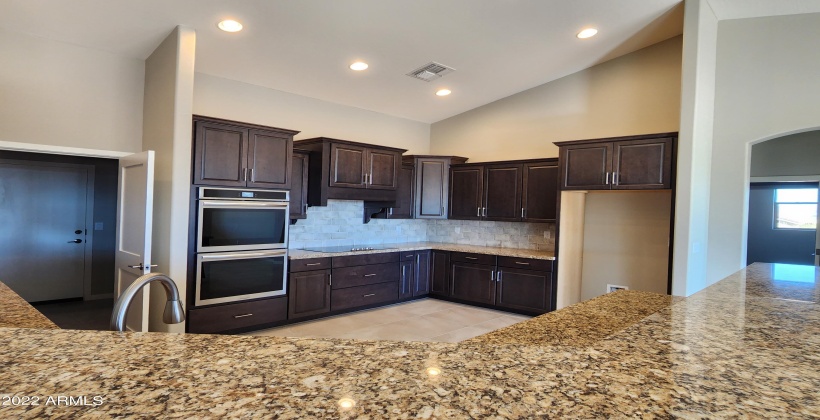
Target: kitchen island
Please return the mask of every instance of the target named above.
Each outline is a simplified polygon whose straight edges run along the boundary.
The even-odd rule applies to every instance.
[[[773,264],[753,264],[687,299],[623,292],[585,302],[459,344],[260,337],[76,331],[39,328],[0,328],[0,398],[10,402],[0,407],[1,417],[227,417],[255,418],[356,417],[382,418],[555,417],[589,418],[612,417],[756,417],[807,418],[820,416],[818,354],[820,327],[818,272],[812,267],[785,273]],[[615,308],[626,301],[631,325],[600,325],[609,330],[590,339],[596,325],[584,325],[584,316],[597,323],[603,307]],[[568,310],[577,328],[557,339],[539,339],[539,328],[547,338]],[[48,396],[71,396],[87,405],[46,405]],[[14,405],[12,397],[38,397],[38,405]],[[617,311],[609,314],[614,319],[624,315]],[[12,293],[0,287],[0,294]]]

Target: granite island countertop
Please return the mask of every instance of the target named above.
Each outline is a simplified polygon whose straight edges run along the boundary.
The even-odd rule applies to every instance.
[[[290,259],[300,259],[330,257],[378,253],[425,250],[436,250],[462,252],[494,255],[547,260],[555,260],[555,255],[553,250],[541,250],[514,248],[492,247],[449,243],[433,242],[409,242],[407,243],[378,244],[379,247],[384,247],[387,249],[366,250],[362,250],[343,252],[334,252],[330,253],[311,251],[300,249],[289,249],[288,254]]]
[[[582,344],[567,336],[555,341],[533,339],[539,328],[533,324],[522,341],[472,340],[457,344],[264,337],[102,332],[0,327],[0,396],[40,396],[39,406],[0,406],[0,417],[129,417],[342,418],[355,417],[373,418],[566,417],[578,418],[663,417],[754,417],[815,418],[820,416],[818,354],[820,327],[818,271],[809,266],[801,273],[782,274],[772,265],[755,263],[687,299],[675,299],[620,292],[587,304],[588,309],[626,302],[627,307],[656,305],[662,308],[646,317],[634,310],[634,324],[618,326]],[[44,398],[56,395],[86,396],[90,405],[96,395],[104,400],[98,407],[43,405]],[[520,326],[564,314],[559,311],[516,325]],[[356,402],[351,409],[341,409],[337,403],[344,398]],[[578,317],[584,316],[584,308],[572,307]],[[595,328],[576,328],[580,335]]]

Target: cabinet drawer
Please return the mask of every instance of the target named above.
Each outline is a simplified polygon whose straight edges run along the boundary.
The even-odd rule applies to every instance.
[[[214,333],[283,321],[287,319],[287,297],[276,298],[211,307],[190,309],[188,313],[188,333]]]
[[[331,310],[333,311],[346,309],[375,304],[393,302],[398,299],[398,281],[391,282],[333,290],[331,292]]]
[[[492,265],[496,265],[496,256],[492,255],[470,253],[456,252],[452,252],[450,258],[452,262],[463,262],[473,264]]]
[[[289,260],[289,272],[297,272],[319,270],[329,269],[331,266],[331,258],[327,257],[327,258],[296,259]]]
[[[346,256],[334,257],[332,259],[332,266],[335,268],[348,267],[373,264],[380,264],[394,262],[399,262],[399,252],[390,252],[386,253],[367,254]]]
[[[335,269],[332,272],[332,289],[337,289],[381,283],[392,281],[397,283],[400,273],[400,268],[398,263],[389,263],[385,264],[375,264],[363,266],[350,267]]]
[[[411,261],[415,258],[416,252],[417,251],[402,251],[404,252],[400,252],[400,261],[404,262],[405,261]]]
[[[549,260],[545,260],[501,256],[498,257],[498,267],[505,267],[522,269],[553,272],[553,261]]]

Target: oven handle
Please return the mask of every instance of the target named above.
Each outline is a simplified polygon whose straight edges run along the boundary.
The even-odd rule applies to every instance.
[[[199,254],[199,258],[203,260],[222,260],[243,259],[261,257],[272,257],[281,256],[285,257],[288,253],[285,251],[267,251],[263,252],[241,252],[221,253]]]
[[[260,207],[283,208],[288,208],[288,202],[273,202],[251,201],[227,201],[205,200],[201,200],[200,205],[205,208],[214,207]]]

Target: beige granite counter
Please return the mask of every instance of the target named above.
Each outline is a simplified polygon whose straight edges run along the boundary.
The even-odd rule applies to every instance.
[[[423,250],[435,250],[464,252],[493,255],[548,260],[555,260],[555,256],[554,251],[512,248],[492,247],[434,242],[412,242],[410,243],[379,244],[380,247],[389,247],[389,249],[358,251],[326,253],[296,249],[290,249],[288,252],[290,259],[299,259],[329,257],[391,252]]]
[[[27,328],[52,329],[60,328],[41,313],[35,309],[21,297],[15,293],[0,281],[0,328],[6,327]],[[1,394],[3,389],[0,389]]]
[[[640,320],[641,313],[626,315],[636,323],[586,343],[574,342],[569,334],[551,345],[528,338],[531,344],[507,344],[488,339],[455,344],[262,337],[99,332],[13,328],[0,328],[0,396],[38,396],[39,406],[0,405],[1,418],[146,417],[187,418],[508,418],[739,417],[816,418],[820,416],[818,354],[820,319],[818,308],[818,272],[810,267],[810,277],[778,273],[772,265],[755,264],[688,298],[675,301],[645,294],[617,293],[597,303],[619,308],[660,306],[660,310]],[[48,396],[86,396],[86,406],[47,405]],[[595,328],[581,328],[584,320],[573,319],[583,337]],[[339,408],[340,399],[356,402],[352,409]],[[537,331],[538,317],[527,334]],[[102,398],[99,407],[93,397]]]

